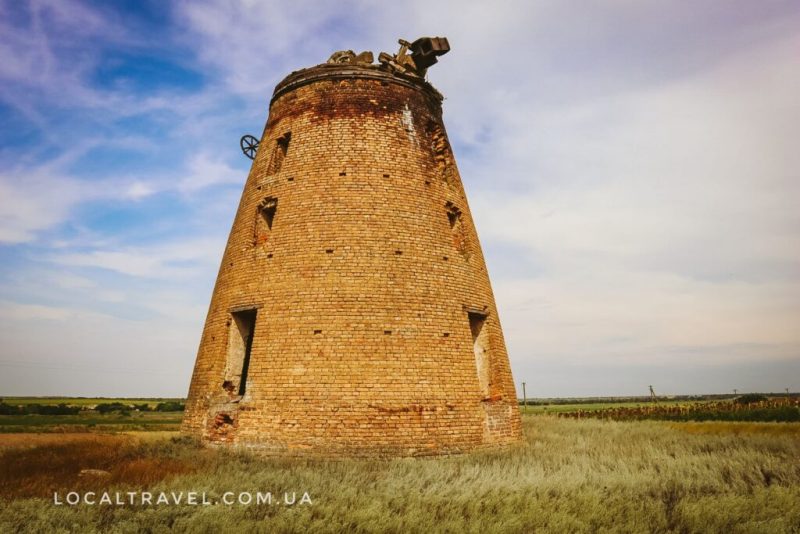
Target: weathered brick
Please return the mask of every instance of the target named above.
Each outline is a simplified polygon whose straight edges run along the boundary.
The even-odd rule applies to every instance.
[[[441,97],[429,84],[371,67],[323,65],[293,73],[277,86],[255,161],[246,183],[221,264],[199,348],[182,430],[209,443],[247,446],[269,454],[347,456],[451,454],[516,442],[521,437],[515,390],[496,307],[478,238],[442,119]],[[248,329],[253,333],[244,395],[239,396]]]

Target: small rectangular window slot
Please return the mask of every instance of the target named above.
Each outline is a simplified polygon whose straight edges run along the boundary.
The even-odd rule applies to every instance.
[[[451,202],[447,202],[445,205],[449,222],[451,228],[455,228],[460,220],[461,216],[461,210],[457,207]]]
[[[450,260],[449,259],[448,256],[443,256],[443,260],[446,261]]]
[[[266,197],[259,203],[259,210],[268,231],[272,229],[274,219],[277,208],[277,199],[273,197]]]
[[[291,132],[287,132],[277,140],[277,145],[283,150],[284,154],[288,151],[288,147],[291,139]]]
[[[403,254],[402,250],[395,250],[395,255],[401,255]]]
[[[390,174],[383,174],[383,178],[389,178],[390,176]]]
[[[390,335],[392,334],[392,330],[384,330],[384,335]]]
[[[344,172],[340,172],[339,175],[340,176],[346,176],[346,172],[342,171]]]
[[[450,336],[450,333],[449,332],[445,332],[441,335],[444,337],[445,337],[445,338]]]
[[[331,254],[335,251],[332,249],[326,249],[325,252],[327,254]]]
[[[273,257],[273,255],[274,254],[270,253],[265,256],[269,259]]]
[[[431,184],[431,182],[426,180],[425,182],[424,182],[426,186],[430,186]]]
[[[287,180],[288,182],[292,182],[294,181],[294,177],[288,177]]]
[[[322,330],[320,329],[315,329],[314,332],[315,335],[318,335],[322,333]]]

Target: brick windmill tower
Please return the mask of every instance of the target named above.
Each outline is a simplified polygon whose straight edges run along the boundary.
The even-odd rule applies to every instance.
[[[211,444],[235,444],[278,455],[374,456],[451,454],[511,443],[522,438],[517,401],[503,337],[481,248],[442,120],[441,96],[425,79],[426,69],[450,48],[445,38],[421,38],[412,43],[401,40],[398,54],[381,53],[375,65],[371,53],[337,52],[324,64],[294,72],[276,86],[262,139],[243,138],[242,149],[254,159],[231,231],[213,293],[191,381],[183,431]]]

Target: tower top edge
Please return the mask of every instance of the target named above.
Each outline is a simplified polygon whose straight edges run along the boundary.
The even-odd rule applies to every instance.
[[[326,63],[292,72],[276,85],[270,104],[282,95],[304,85],[323,80],[370,79],[393,83],[422,90],[440,102],[444,98],[432,85],[425,80],[427,69],[438,61],[438,57],[447,53],[451,49],[446,37],[423,37],[411,42],[399,39],[400,49],[396,54],[380,53],[378,57],[378,63],[374,63],[373,53],[368,51],[356,54],[351,50],[336,51],[332,54]]]
[[[363,66],[323,64],[292,72],[276,86],[270,103],[274,102],[277,98],[302,86],[319,81],[330,80],[361,79],[368,79],[393,83],[425,91],[439,101],[443,101],[443,96],[429,83],[423,80],[403,76],[382,70],[377,66]]]

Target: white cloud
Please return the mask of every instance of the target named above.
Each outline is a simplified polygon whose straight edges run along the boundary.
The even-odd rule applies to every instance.
[[[130,276],[157,279],[182,279],[205,272],[209,267],[217,265],[224,247],[223,237],[221,235],[216,238],[208,237],[163,242],[150,246],[115,248],[111,247],[81,252],[58,252],[49,256],[49,260],[56,264],[74,267],[86,267],[103,269]]]
[[[470,169],[478,173],[470,197],[483,242],[506,242],[538,267],[537,272],[494,281],[513,360],[519,368],[535,369],[537,361],[553,359],[563,362],[621,364],[726,364],[796,360],[800,351],[800,271],[800,219],[793,200],[800,197],[800,183],[795,177],[800,158],[792,143],[800,123],[795,96],[800,90],[800,77],[794,68],[797,39],[779,39],[730,57],[710,70],[662,84],[578,104],[574,109],[541,110],[520,101],[513,103],[514,116],[488,148],[493,158]],[[522,191],[503,189],[503,175],[514,174],[529,187]],[[515,257],[497,258],[498,263],[515,263]],[[500,182],[497,190],[486,184]]]
[[[56,286],[63,289],[76,289],[80,290],[87,289],[97,286],[95,282],[87,278],[66,273],[56,273],[52,275],[53,282]]]
[[[135,180],[126,187],[124,191],[124,197],[135,201],[143,199],[156,193],[157,189],[151,184],[139,180]]]
[[[176,5],[176,17],[187,28],[187,38],[206,65],[222,73],[222,80],[227,88],[237,93],[254,95],[264,101],[275,83],[289,72],[309,61],[316,63],[324,62],[330,52],[332,33],[336,33],[336,27],[330,27],[338,22],[357,21],[362,10],[357,3],[322,3],[305,0],[290,2],[258,2],[244,0],[236,2],[219,1],[197,2],[181,2]]]
[[[152,150],[165,141],[188,147],[182,167],[162,174],[132,169],[93,181],[63,171],[65,164],[35,165],[38,154],[22,154],[13,169],[0,172],[0,243],[47,242],[52,251],[38,257],[71,274],[51,286],[66,301],[83,290],[88,307],[144,308],[161,316],[154,322],[95,317],[38,304],[0,304],[22,333],[21,321],[47,317],[65,324],[51,336],[81,335],[92,340],[67,346],[70,359],[89,352],[102,358],[108,346],[127,343],[125,358],[141,353],[193,355],[204,310],[197,288],[212,283],[236,199],[206,198],[200,193],[218,185],[236,191],[247,173],[234,169],[215,136],[251,113],[263,117],[274,83],[293,70],[322,62],[338,48],[395,52],[397,37],[447,35],[454,50],[429,72],[431,81],[446,95],[445,118],[483,244],[490,252],[490,266],[515,373],[535,378],[549,371],[550,390],[538,394],[569,395],[600,379],[599,393],[626,393],[602,389],[602,382],[622,387],[631,367],[678,369],[686,380],[685,391],[705,389],[685,371],[699,362],[728,369],[719,376],[733,381],[735,364],[788,361],[798,356],[800,313],[800,216],[792,203],[800,196],[798,139],[800,78],[795,67],[800,11],[782,4],[697,2],[691,6],[665,3],[611,3],[576,6],[561,2],[433,2],[320,4],[212,1],[175,3],[174,14],[180,26],[164,38],[196,53],[207,84],[194,94],[133,94],[122,86],[100,91],[86,76],[98,65],[91,42],[138,42],[122,18],[83,6],[73,13],[53,1],[38,10],[40,26],[18,29],[0,21],[0,78],[7,82],[0,97],[49,133],[51,109],[77,109],[104,127],[118,118],[156,112],[166,138],[141,149]],[[80,203],[104,200],[141,203],[143,211],[164,192],[197,201],[191,209],[209,215],[175,231],[166,221],[150,245],[134,244],[121,232],[79,227],[78,236],[59,236],[55,230],[72,218]],[[182,237],[213,220],[219,232],[201,240]],[[53,346],[27,347],[20,333],[15,350],[42,355]],[[122,130],[110,139],[81,139],[83,148],[121,141]],[[606,370],[593,377],[574,372],[583,365]],[[27,290],[31,301],[49,294],[31,284]],[[93,268],[109,279],[89,280]],[[67,44],[88,52],[78,57]],[[63,141],[55,132],[51,147]]]
[[[243,186],[245,177],[241,171],[233,168],[224,162],[217,158],[213,157],[207,153],[200,153],[192,156],[188,163],[187,170],[187,174],[178,182],[177,189],[182,192],[187,193],[197,191],[212,186],[237,184]]]
[[[37,232],[50,228],[63,221],[78,203],[97,196],[88,184],[60,174],[50,166],[26,171],[21,170],[0,172],[0,238],[0,243],[19,243],[33,240]]]
[[[72,310],[61,308],[48,306],[16,303],[17,302],[0,301],[0,317],[5,321],[26,321],[45,320],[64,321],[75,314]]]

